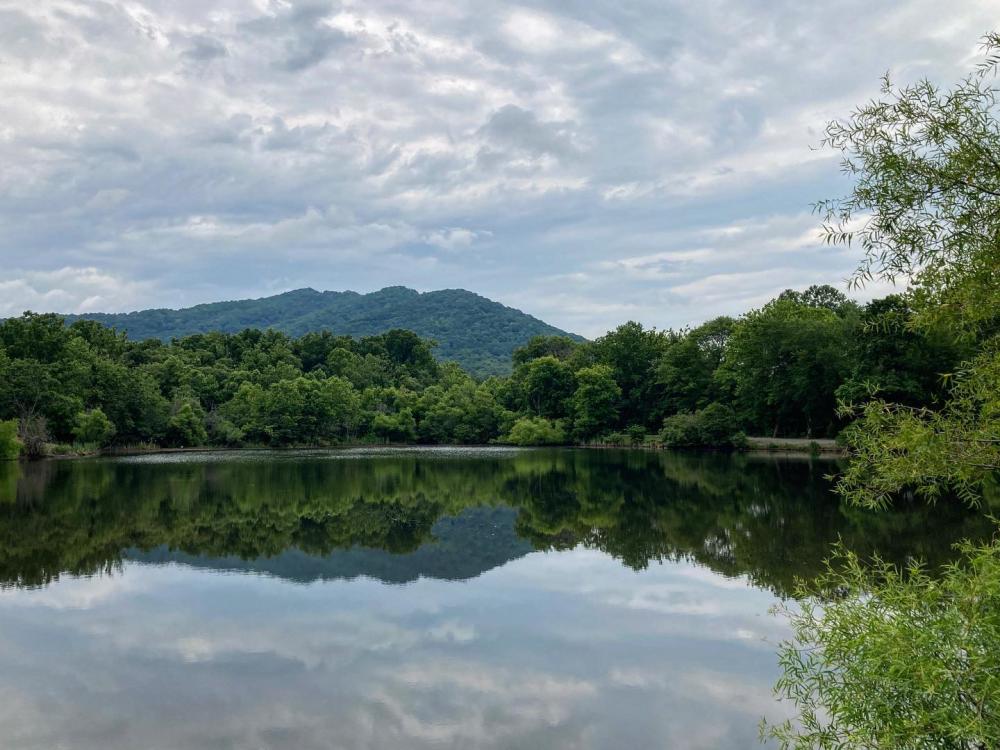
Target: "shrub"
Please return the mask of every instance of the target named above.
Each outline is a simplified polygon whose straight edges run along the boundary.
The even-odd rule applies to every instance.
[[[103,446],[109,443],[116,432],[115,426],[99,407],[88,411],[82,411],[77,414],[73,430],[74,437],[81,443],[94,443],[99,446]]]
[[[632,425],[625,428],[625,433],[628,437],[629,441],[632,445],[640,445],[645,441],[646,433],[645,427],[641,425]]]
[[[798,708],[796,720],[762,725],[762,737],[775,739],[783,750],[850,748],[1000,748],[1000,681],[997,676],[997,648],[1000,632],[1000,543],[959,545],[964,560],[933,574],[915,562],[905,570],[877,560],[864,565],[856,555],[838,547],[833,561],[816,581],[799,586],[797,606],[778,609],[790,619],[793,637],[780,646],[780,660],[785,672],[776,685],[777,696]]]
[[[200,408],[189,402],[183,402],[175,413],[170,419],[168,425],[168,439],[172,445],[183,447],[202,446],[207,443],[208,438],[204,423],[203,415]]]
[[[6,421],[0,421],[0,459],[16,459],[20,454],[23,444],[18,437],[18,425],[16,420],[8,420]]]
[[[49,444],[48,449],[48,455],[55,456],[84,456],[94,454],[99,452],[101,448],[100,444],[94,443],[73,442],[75,443],[59,443]]]
[[[395,414],[386,414],[380,413],[375,416],[372,425],[372,433],[388,442],[410,442],[416,438],[416,424],[414,415],[410,408],[404,408]]]
[[[537,445],[554,445],[565,444],[567,440],[565,431],[559,423],[540,417],[522,417],[515,422],[504,441],[516,445],[524,446]]]
[[[660,435],[660,441],[667,447],[734,447],[742,445],[745,440],[738,428],[735,413],[730,407],[717,403],[712,403],[703,409],[693,412],[686,412],[674,415],[665,419]]]
[[[38,458],[47,455],[48,450],[47,445],[50,440],[47,419],[43,416],[29,416],[18,420],[18,437],[23,446],[22,451],[27,458]]]
[[[702,445],[702,433],[699,420],[696,413],[682,412],[665,419],[659,436],[662,444],[671,447],[692,447]]]
[[[231,421],[223,416],[217,411],[213,411],[206,415],[205,423],[207,432],[212,443],[218,445],[232,446],[241,444],[244,440],[245,436],[244,432]]]

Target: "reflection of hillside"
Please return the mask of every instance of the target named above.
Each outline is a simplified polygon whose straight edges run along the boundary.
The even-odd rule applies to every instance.
[[[507,508],[480,508],[463,509],[457,516],[440,518],[431,529],[432,539],[415,550],[404,553],[394,553],[381,549],[358,547],[335,551],[325,556],[312,555],[297,549],[289,549],[273,557],[247,560],[234,556],[218,558],[187,554],[160,547],[148,552],[128,550],[127,559],[150,563],[172,562],[211,569],[260,573],[304,583],[320,580],[351,579],[364,576],[390,583],[407,583],[421,577],[454,580],[470,579],[532,551],[531,544],[514,533],[514,510]]]
[[[877,550],[894,561],[914,554],[936,563],[948,558],[952,540],[989,533],[989,524],[979,515],[943,503],[930,512],[920,508],[873,514],[841,509],[822,476],[831,465],[731,456],[635,452],[554,450],[458,456],[409,452],[344,460],[309,454],[270,460],[264,455],[157,463],[110,461],[49,462],[22,466],[0,463],[0,584],[41,585],[63,573],[84,574],[116,568],[123,556],[146,561],[176,560],[207,567],[259,571],[299,581],[365,575],[396,583],[424,576],[448,579],[469,578],[534,549],[567,549],[581,544],[607,552],[637,570],[653,561],[688,558],[727,575],[747,575],[754,583],[786,594],[794,577],[814,573],[839,535],[849,547],[865,555]]]

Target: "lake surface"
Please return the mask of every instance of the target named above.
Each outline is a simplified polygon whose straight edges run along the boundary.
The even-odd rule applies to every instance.
[[[782,717],[769,692],[778,672],[774,652],[786,629],[767,609],[790,592],[795,577],[814,574],[838,536],[850,549],[902,561],[913,555],[940,564],[957,538],[986,536],[991,528],[981,515],[946,506],[872,514],[839,506],[824,478],[836,465],[801,459],[586,450],[417,449],[389,451],[189,453],[0,466],[0,745],[6,750],[421,748],[752,748],[760,716]]]

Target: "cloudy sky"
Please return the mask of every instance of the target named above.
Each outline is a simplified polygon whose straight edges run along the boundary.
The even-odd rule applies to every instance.
[[[299,287],[368,291],[397,283],[425,290],[462,286],[586,335],[595,335],[629,318],[660,327],[684,325],[759,304],[785,288],[845,280],[857,260],[853,253],[820,246],[810,204],[846,190],[834,155],[817,149],[823,124],[875,94],[881,73],[953,81],[975,64],[979,36],[1000,26],[1000,1],[922,0],[773,0],[549,0],[519,4],[477,0],[301,2],[289,0],[0,0],[0,317],[23,311],[117,311],[266,295]]]

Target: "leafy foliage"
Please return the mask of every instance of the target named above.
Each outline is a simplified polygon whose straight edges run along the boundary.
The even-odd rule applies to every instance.
[[[664,424],[659,436],[660,442],[669,447],[741,447],[745,439],[737,425],[736,415],[732,408],[718,403],[712,403],[701,410],[676,414],[664,420]]]
[[[99,445],[107,445],[115,434],[115,427],[104,412],[99,407],[78,414],[73,430],[74,438],[83,443],[93,443]]]
[[[622,392],[614,378],[612,369],[606,365],[594,365],[583,368],[576,373],[577,388],[573,396],[572,402],[575,432],[579,438],[585,440],[605,432],[617,422],[620,399]]]
[[[504,441],[515,445],[526,446],[553,445],[565,444],[567,440],[565,430],[557,423],[542,417],[526,416],[520,418],[514,423]]]
[[[777,739],[781,748],[982,748],[995,747],[1000,739],[1000,678],[996,651],[1000,640],[1000,544],[974,545],[967,543],[959,547],[965,561],[948,565],[940,576],[931,576],[923,567],[912,563],[905,571],[880,561],[863,565],[857,555],[842,548],[824,573],[811,583],[802,585],[797,593],[800,602],[791,614],[795,641],[783,644],[779,657],[785,674],[776,685],[778,695],[793,702],[798,710],[797,722],[762,726],[763,735]]]
[[[667,348],[657,363],[656,377],[662,389],[664,415],[695,411],[711,402],[729,397],[729,393],[722,381],[716,374],[723,360],[736,321],[728,317],[719,317],[689,331],[682,332],[675,342]]]
[[[734,405],[744,422],[757,434],[803,434],[807,437],[833,435],[837,430],[835,390],[844,382],[850,364],[844,344],[850,339],[851,320],[824,306],[812,306],[784,294],[759,310],[750,312],[733,330],[719,372],[720,379],[732,386]]]
[[[739,432],[764,432],[788,437],[833,435],[845,422],[836,412],[837,397],[871,400],[872,388],[896,389],[916,409],[932,408],[946,391],[927,369],[949,370],[966,349],[885,321],[913,318],[909,302],[879,299],[860,309],[830,288],[813,287],[801,292],[787,291],[771,303],[740,318],[718,318],[688,331],[659,331],[628,322],[591,343],[546,335],[532,339],[513,353],[513,374],[478,381],[457,364],[437,361],[434,343],[402,328],[358,339],[317,330],[294,339],[276,330],[247,329],[234,334],[200,333],[164,343],[155,339],[133,341],[93,321],[81,320],[67,326],[59,316],[28,314],[0,323],[0,418],[19,418],[26,452],[40,456],[47,441],[81,440],[81,414],[96,421],[99,410],[114,429],[96,442],[153,442],[170,445],[323,445],[351,442],[487,443],[508,435],[519,417],[534,416],[559,424],[563,441],[589,442],[627,431],[627,443],[638,443],[667,425],[673,431],[666,442],[673,445],[734,445]],[[703,420],[725,413],[725,426],[706,431]],[[27,425],[43,427],[28,435]]]
[[[960,373],[944,407],[937,410],[891,403],[880,399],[870,401],[857,410],[858,418],[844,434],[856,455],[841,478],[838,488],[862,506],[877,508],[886,506],[902,491],[908,490],[928,500],[934,500],[952,492],[972,505],[978,502],[984,487],[1000,469],[1000,350],[1000,341],[994,339],[979,356],[967,363]]]
[[[877,340],[864,354],[878,377],[866,402],[842,407],[843,415],[859,417],[844,435],[855,454],[838,487],[857,506],[886,509],[902,495],[913,494],[933,501],[953,491],[969,505],[983,503],[1000,469],[1000,142],[1000,125],[992,79],[1000,64],[1000,34],[986,37],[987,64],[947,93],[926,81],[898,89],[885,79],[882,98],[859,108],[849,120],[829,125],[826,144],[845,152],[844,168],[857,182],[846,199],[824,203],[829,240],[840,243],[859,242],[866,252],[857,280],[903,278],[912,283],[904,302],[893,300],[877,312],[902,317],[905,334],[890,342]],[[802,603],[789,614],[795,635],[780,651],[784,672],[776,692],[795,704],[796,721],[761,728],[785,748],[990,748],[1000,746],[1000,541],[990,544],[960,546],[963,562],[946,567],[941,575],[912,563],[904,570],[876,561],[869,570],[856,555],[843,552],[820,579],[801,588]],[[949,376],[941,399],[921,404],[927,384],[889,376],[882,362],[911,358],[914,337],[954,336],[972,353]],[[899,402],[880,397],[878,387],[886,388]],[[856,384],[841,390],[856,396]]]
[[[5,459],[14,459],[18,457],[22,448],[22,444],[17,435],[18,429],[17,420],[8,420],[0,421],[0,460]]]
[[[1000,127],[994,83],[1000,34],[989,34],[984,41],[988,63],[947,92],[928,81],[900,88],[885,78],[882,97],[857,110],[848,120],[834,122],[827,129],[827,145],[844,152],[844,169],[856,179],[854,190],[844,199],[823,203],[830,242],[859,242],[866,254],[857,279],[905,277],[913,284],[907,300],[913,312],[907,327],[924,335],[947,335],[962,340],[974,355],[950,373],[951,388],[944,407],[887,400],[885,395],[844,412],[859,414],[860,423],[847,434],[857,458],[840,487],[863,504],[879,505],[896,493],[910,490],[931,498],[950,488],[971,501],[1000,466],[1000,338]],[[856,228],[855,221],[863,215],[866,220]]]

